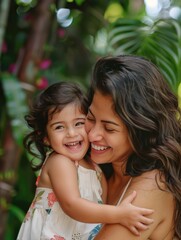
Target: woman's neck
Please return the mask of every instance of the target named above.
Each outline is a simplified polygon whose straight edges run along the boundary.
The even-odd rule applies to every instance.
[[[116,162],[112,163],[113,171],[113,178],[115,178],[115,180],[119,180],[118,181],[122,179],[124,176],[125,178],[126,168],[126,162],[122,162],[124,161],[120,162]]]
[[[118,201],[124,189],[124,188],[128,182],[130,178],[130,176],[126,176],[125,173],[125,165],[124,163],[120,164],[120,163],[118,164],[113,164],[113,168],[114,170],[113,174],[109,180],[108,181],[108,203],[111,204],[115,205]]]

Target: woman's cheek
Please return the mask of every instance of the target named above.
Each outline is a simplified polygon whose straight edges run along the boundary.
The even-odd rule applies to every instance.
[[[86,119],[85,125],[85,129],[87,133],[88,134],[91,129],[91,125],[89,121],[87,120]]]

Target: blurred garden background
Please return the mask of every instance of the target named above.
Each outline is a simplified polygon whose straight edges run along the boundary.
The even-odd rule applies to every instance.
[[[23,148],[23,138],[28,130],[24,121],[24,116],[28,111],[33,97],[49,85],[58,81],[68,81],[79,82],[85,90],[88,88],[93,65],[98,58],[105,55],[130,54],[142,55],[156,63],[164,75],[170,86],[177,95],[181,105],[181,0],[176,0],[0,0],[0,240],[15,240],[21,223],[34,195],[36,174],[32,171],[30,162],[31,158]]]

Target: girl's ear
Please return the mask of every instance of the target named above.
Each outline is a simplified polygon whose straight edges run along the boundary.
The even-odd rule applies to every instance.
[[[49,137],[44,137],[43,141],[46,146],[50,146],[50,144],[48,138]]]

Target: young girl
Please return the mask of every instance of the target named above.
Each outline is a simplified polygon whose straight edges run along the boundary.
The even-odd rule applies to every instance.
[[[79,239],[92,240],[101,227],[100,223],[119,223],[125,226],[136,235],[139,235],[139,231],[147,229],[152,220],[144,216],[150,215],[153,211],[152,210],[135,207],[131,203],[137,194],[134,192],[118,206],[105,205],[107,192],[107,188],[106,181],[99,167],[90,160],[87,153],[89,146],[88,138],[84,127],[87,111],[87,104],[83,93],[77,85],[72,83],[59,82],[52,85],[39,95],[30,114],[26,116],[27,123],[32,128],[32,132],[27,135],[25,139],[25,146],[29,152],[36,156],[38,151],[42,160],[39,165],[33,165],[35,170],[40,170],[36,183],[37,187],[34,199],[21,226],[17,239],[20,240],[43,240],[47,239],[56,240],[74,240]]]

